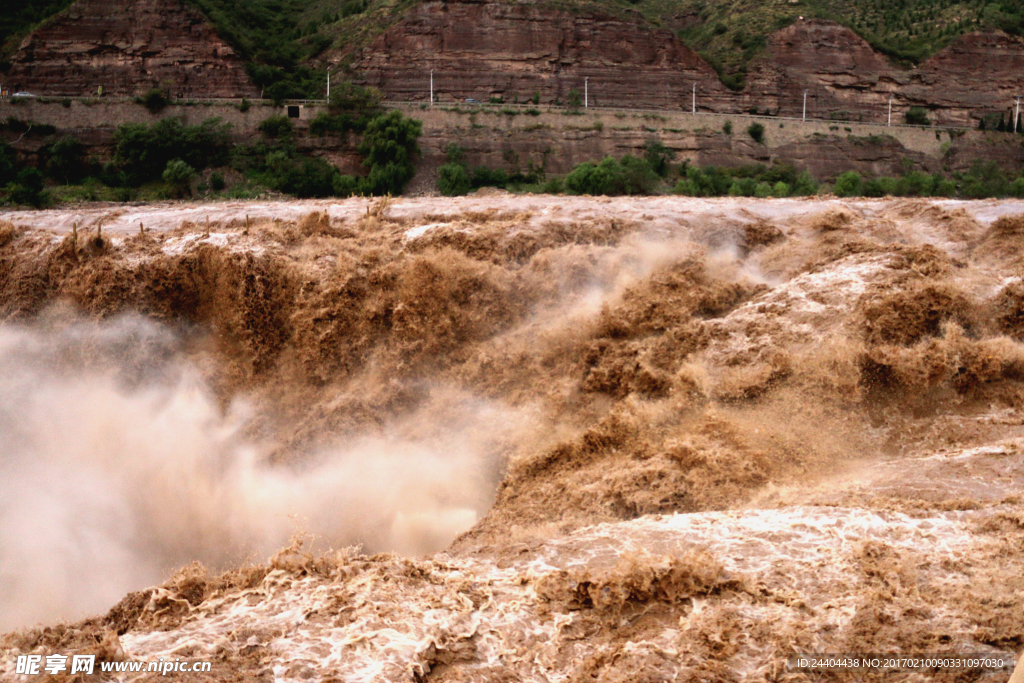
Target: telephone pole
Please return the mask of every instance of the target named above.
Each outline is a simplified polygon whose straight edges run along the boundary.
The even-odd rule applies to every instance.
[[[807,97],[808,91],[806,88],[803,92],[803,106],[802,121],[805,122],[806,120],[806,111]]]
[[[432,69],[430,72],[430,101],[431,107],[434,103],[434,90],[433,75],[434,71]]]
[[[696,88],[697,84],[694,82],[692,90],[692,114],[696,115]]]
[[[589,106],[588,87],[588,83],[589,77],[585,77],[585,108],[588,108]]]
[[[1017,132],[1019,117],[1019,113],[1021,100],[1021,96],[1016,96],[1016,106],[1015,110],[1014,121],[1013,132]]]
[[[327,85],[326,96],[329,101],[330,95],[330,71],[332,67],[328,65],[327,70]]]

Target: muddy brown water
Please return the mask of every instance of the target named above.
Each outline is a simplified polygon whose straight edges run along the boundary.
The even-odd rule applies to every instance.
[[[93,653],[105,660],[214,659],[215,671],[201,680],[578,681],[1009,680],[1010,669],[813,672],[790,668],[791,653],[1015,653],[1024,648],[1024,325],[1024,203],[1012,201],[523,197],[497,193],[465,198],[182,204],[0,213],[0,629],[0,678],[14,680],[17,654]]]

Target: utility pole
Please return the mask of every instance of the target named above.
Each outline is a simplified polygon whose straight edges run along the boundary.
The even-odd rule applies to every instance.
[[[434,103],[434,91],[433,76],[434,70],[433,72],[433,68],[430,72],[430,101],[431,107]]]
[[[891,127],[892,111],[892,104],[893,96],[891,93],[888,102],[888,117],[887,126]]]
[[[697,84],[694,82],[692,89],[692,114],[696,115],[696,88]]]
[[[327,89],[326,94],[328,101],[330,98],[330,71],[332,67],[328,65],[327,70]]]
[[[806,111],[807,97],[808,91],[806,88],[803,92],[803,106],[802,121],[805,122],[806,120]]]
[[[588,95],[588,83],[589,77],[585,77],[585,108],[588,108],[589,104],[587,103],[589,102]]]
[[[1016,105],[1014,119],[1013,132],[1017,132],[1018,123],[1019,117],[1019,113],[1021,100],[1021,96],[1017,96],[1016,101]]]

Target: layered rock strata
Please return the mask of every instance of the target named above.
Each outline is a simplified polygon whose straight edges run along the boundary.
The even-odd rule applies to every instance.
[[[411,11],[360,54],[353,66],[367,85],[377,86],[393,99],[427,101],[430,97],[430,80],[432,71],[435,102],[449,102],[470,99],[486,101],[492,97],[524,103],[536,93],[541,103],[567,102],[570,91],[576,88],[591,106],[621,106],[691,109],[694,84],[701,110],[722,108],[731,97],[713,70],[699,55],[679,41],[670,31],[655,29],[640,20],[630,21],[596,13],[574,14],[532,4],[428,2]]]
[[[892,123],[903,123],[910,107],[919,106],[928,110],[930,121],[939,125],[976,126],[981,118],[993,112],[1009,112],[1015,97],[1024,87],[1024,39],[998,32],[966,34],[914,69],[901,69],[873,50],[867,42],[847,27],[823,20],[799,21],[771,36],[766,53],[752,65],[741,99],[744,109],[768,110],[786,116],[802,116],[805,91],[808,117],[885,123],[889,120],[889,101],[892,97]]]
[[[26,90],[38,95],[94,96],[101,86],[106,95],[135,95],[154,87],[165,88],[172,96],[223,97],[259,96],[259,92],[248,78],[241,60],[231,47],[221,40],[201,15],[177,0],[80,0],[27,38],[16,53],[6,81],[15,90]]]

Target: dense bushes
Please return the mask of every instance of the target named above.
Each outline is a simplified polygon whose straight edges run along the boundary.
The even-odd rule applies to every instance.
[[[275,139],[280,138],[291,138],[294,134],[294,127],[291,121],[288,117],[281,115],[273,115],[262,121],[258,126],[258,130],[267,137]]]
[[[606,195],[635,195],[650,194],[659,178],[647,160],[626,154],[621,160],[616,160],[612,157],[607,157],[597,164],[586,162],[577,166],[564,179],[564,184],[567,190],[575,194]]]
[[[329,111],[319,114],[310,124],[310,134],[320,136],[331,134],[342,135],[350,131],[358,133],[364,132],[371,121],[381,114],[380,104],[383,94],[375,88],[366,88],[345,82],[333,85],[329,105]]]
[[[121,179],[130,186],[137,186],[150,181],[160,179],[169,162],[175,159],[181,160],[196,170],[222,165],[227,161],[230,148],[230,125],[222,123],[219,118],[209,119],[198,125],[188,126],[181,118],[166,118],[151,126],[143,124],[124,124],[118,128],[115,134],[114,164],[119,175],[108,177],[116,182]]]
[[[439,168],[438,172],[437,189],[444,196],[456,196],[463,195],[469,192],[471,188],[471,182],[465,166],[459,163],[447,163]]]
[[[782,197],[789,196],[804,196],[816,194],[819,188],[818,184],[808,172],[798,172],[795,167],[783,164],[775,164],[768,167],[758,165],[727,169],[712,167],[700,168],[687,165],[682,171],[682,175],[674,190],[676,194],[699,197],[730,196]]]
[[[863,189],[863,182],[860,174],[854,171],[850,171],[840,175],[837,179],[834,188],[834,192],[837,196],[844,197],[848,197],[861,196]]]
[[[408,117],[396,110],[372,118],[367,125],[358,149],[364,159],[362,164],[370,169],[368,175],[358,181],[359,194],[380,195],[388,194],[399,195],[415,172],[413,161],[419,150],[417,141],[422,132],[422,122]],[[343,187],[349,186],[352,181],[344,181]]]
[[[913,106],[905,113],[905,122],[910,125],[931,126],[927,110],[921,107]]]

